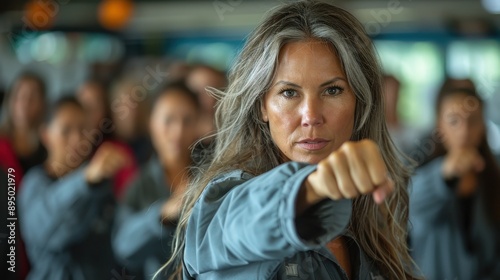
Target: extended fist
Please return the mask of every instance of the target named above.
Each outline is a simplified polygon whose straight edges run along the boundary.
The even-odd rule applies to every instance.
[[[317,170],[309,175],[305,182],[306,188],[318,197],[313,200],[320,200],[326,198],[337,200],[345,198],[352,199],[365,194],[372,194],[376,203],[381,203],[394,189],[394,183],[388,175],[387,169],[377,144],[371,140],[364,140],[357,142],[346,142],[337,150],[332,153],[318,164]]]

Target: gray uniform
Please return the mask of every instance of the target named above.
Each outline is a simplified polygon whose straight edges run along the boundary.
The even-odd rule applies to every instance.
[[[164,172],[160,163],[155,156],[141,170],[137,178],[128,187],[119,211],[117,225],[113,240],[113,248],[120,262],[125,265],[134,277],[135,280],[144,279],[151,279],[155,272],[169,259],[171,250],[171,244],[176,225],[172,224],[163,225],[161,222],[161,208],[163,204],[170,196],[169,186],[165,180]]]
[[[446,184],[441,174],[441,169],[443,162],[443,158],[438,158],[418,169],[412,180],[412,189],[410,197],[410,236],[412,247],[412,256],[426,278],[436,280],[500,279],[500,237],[497,224],[496,228],[487,219],[484,209],[484,203],[480,188],[478,193],[467,202],[457,196],[454,189]],[[465,215],[469,215],[470,225],[464,228]],[[465,207],[471,208],[466,213],[463,211]],[[499,187],[500,182],[491,182]]]
[[[289,162],[259,176],[255,177],[240,170],[231,171],[220,176],[210,182],[195,205],[187,227],[184,257],[184,279],[230,279],[234,280],[263,279],[348,279],[335,258],[324,245],[339,235],[346,234],[346,228],[351,216],[352,200],[325,200],[312,207],[299,217],[295,217],[295,203],[297,194],[305,178],[315,170],[316,166],[294,162]],[[383,279],[375,265],[363,252],[352,237],[347,237],[354,279]]]
[[[77,280],[111,279],[114,266],[114,261],[111,246],[111,230],[113,226],[115,203],[111,189],[108,184],[90,185],[85,181],[83,168],[78,169],[60,179],[55,179],[48,176],[41,165],[32,169],[24,176],[21,189],[18,195],[19,217],[21,230],[32,266],[28,279]]]

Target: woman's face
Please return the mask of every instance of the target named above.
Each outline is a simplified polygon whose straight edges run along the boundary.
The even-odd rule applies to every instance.
[[[32,79],[23,79],[18,82],[13,93],[11,102],[12,120],[15,127],[26,126],[31,127],[40,122],[43,115],[44,107],[44,101],[42,93],[38,83]]]
[[[457,94],[444,98],[441,104],[438,119],[438,128],[443,138],[444,145],[447,150],[468,148],[473,147],[479,147],[484,136],[485,130],[484,120],[482,114],[482,107],[477,99],[463,94]]]
[[[178,90],[170,89],[175,92],[166,93],[156,101],[153,108],[150,119],[150,131],[153,144],[160,157],[167,158],[182,158],[190,155],[189,147],[196,141],[198,134],[198,128],[197,124],[198,118],[198,110],[191,100],[181,92],[177,92]]]
[[[53,118],[44,130],[44,144],[46,147],[51,158],[61,164],[66,164],[72,167],[76,167],[90,154],[91,150],[90,143],[86,140],[84,138],[83,132],[85,128],[85,114],[83,110],[77,106],[68,104],[60,108]]]
[[[286,44],[281,50],[275,76],[270,89],[265,95],[262,110],[262,117],[264,121],[268,122],[272,139],[280,150],[285,160],[313,163],[317,163],[339,148],[341,144],[350,139],[353,132],[356,98],[348,83],[337,55],[329,44],[311,39],[310,41],[300,41]]]

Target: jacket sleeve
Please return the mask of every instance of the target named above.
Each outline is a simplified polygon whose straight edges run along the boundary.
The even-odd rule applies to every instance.
[[[27,174],[23,181],[23,185],[19,194],[19,217],[21,229],[25,242],[30,246],[57,251],[61,251],[67,246],[84,238],[89,231],[92,220],[99,214],[94,202],[104,195],[109,194],[110,190],[102,184],[91,186],[85,181],[83,169],[79,169],[51,183],[41,168],[37,168]]]
[[[270,171],[249,180],[249,175],[240,171],[234,171],[213,181],[207,186],[195,205],[187,226],[184,261],[189,274],[195,275],[214,270],[219,270],[261,261],[280,260],[291,256],[300,251],[305,251],[320,247],[335,237],[343,233],[350,219],[352,208],[351,200],[325,201],[321,207],[317,207],[319,212],[315,215],[320,226],[324,228],[324,233],[311,240],[304,240],[299,236],[296,226],[295,203],[298,192],[305,178],[315,170],[316,166],[294,162],[290,162],[277,167]]]
[[[175,225],[163,225],[161,222],[161,208],[165,200],[159,200],[147,208],[140,211],[135,211],[130,207],[126,205],[122,205],[119,211],[117,227],[113,240],[113,247],[116,255],[121,262],[125,265],[137,268],[142,267],[144,262],[152,255],[158,255],[165,256],[165,262],[170,254],[171,244],[175,230]]]
[[[448,216],[448,211],[451,211],[451,204],[456,197],[454,189],[447,186],[441,174],[441,169],[443,162],[443,158],[439,158],[416,170],[416,171],[412,179],[412,185],[410,193],[410,214],[411,218],[420,221],[425,221],[426,224],[431,223],[435,223]]]

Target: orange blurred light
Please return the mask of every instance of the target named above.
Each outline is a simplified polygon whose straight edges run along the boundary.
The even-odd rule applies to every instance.
[[[59,11],[59,5],[55,1],[51,0],[33,0],[26,3],[25,8],[25,18],[23,18],[24,23],[28,25],[31,29],[47,29],[52,27],[55,18]]]
[[[132,1],[128,0],[104,0],[99,4],[98,17],[100,22],[105,28],[115,30],[123,28],[128,22],[133,12],[133,5]]]

